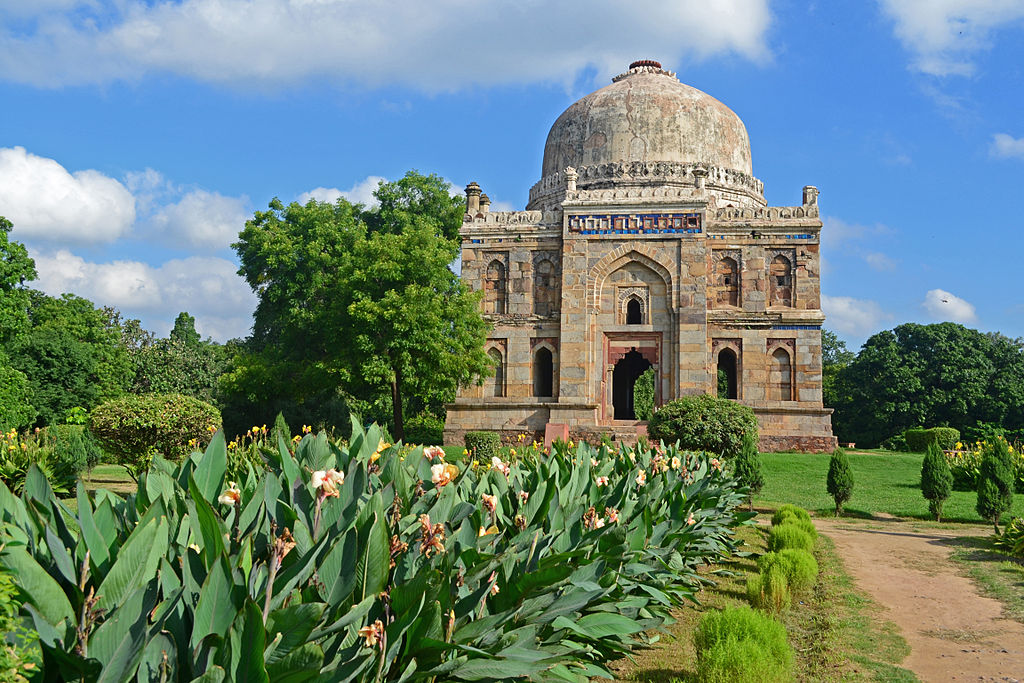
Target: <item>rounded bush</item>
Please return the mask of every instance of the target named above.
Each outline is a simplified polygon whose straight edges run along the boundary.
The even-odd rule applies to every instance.
[[[777,551],[789,548],[801,549],[812,553],[815,541],[805,530],[792,523],[783,523],[770,529],[767,546],[769,551]]]
[[[782,683],[791,680],[791,665],[772,660],[761,644],[748,640],[728,639],[719,643],[704,653],[696,668],[697,680],[701,683]]]
[[[763,571],[759,575],[748,577],[746,587],[748,601],[754,606],[772,613],[778,613],[788,609],[791,603],[791,594],[787,575],[784,567],[780,565],[770,567]]]
[[[854,485],[853,473],[845,452],[843,448],[836,448],[831,457],[827,477],[827,492],[834,498],[836,517],[841,514],[843,504],[851,498]]]
[[[813,523],[809,520],[791,513],[783,514],[782,520],[776,526],[783,524],[790,524],[796,526],[806,532],[812,539],[816,541],[818,537],[818,533],[816,528]]]
[[[117,462],[136,474],[146,468],[153,453],[158,452],[172,460],[179,460],[190,452],[208,441],[212,433],[221,427],[221,415],[214,406],[194,398],[178,394],[150,394],[128,396],[103,403],[91,412],[89,428],[106,451],[113,455]]]
[[[488,431],[471,431],[466,433],[465,438],[465,447],[476,460],[489,463],[494,456],[498,455],[501,443],[500,437],[496,432]]]
[[[774,568],[779,568],[785,575],[790,589],[797,592],[805,590],[813,586],[817,579],[819,568],[814,556],[809,552],[799,549],[788,548],[775,552],[768,552],[758,558],[757,563],[759,568],[763,574],[768,572]]]
[[[746,435],[752,435],[756,443],[757,435],[757,421],[752,409],[734,401],[706,395],[684,397],[670,401],[655,411],[647,427],[649,438],[655,442],[659,440],[669,443],[679,442],[681,450],[706,451],[726,457],[739,455]]]
[[[796,505],[787,503],[780,506],[775,512],[772,518],[772,525],[777,526],[787,519],[794,518],[806,520],[808,522],[812,521],[808,511]]]
[[[748,642],[757,645],[762,652],[762,661],[766,668],[770,665],[780,665],[787,671],[792,667],[793,653],[787,641],[786,631],[783,625],[768,615],[754,610],[749,607],[730,607],[720,611],[707,612],[698,624],[694,634],[694,642],[697,654],[699,669],[705,659],[715,647],[727,642]],[[724,678],[712,680],[742,680]]]

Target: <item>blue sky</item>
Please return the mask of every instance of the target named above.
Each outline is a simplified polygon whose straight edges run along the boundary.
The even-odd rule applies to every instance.
[[[905,322],[953,321],[1024,337],[1024,305],[1017,282],[1024,245],[1024,221],[1017,207],[1024,185],[1024,0],[880,0],[876,2],[801,2],[782,0],[506,1],[432,0],[2,0],[0,8],[0,211],[16,224],[12,237],[29,245],[41,276],[34,285],[52,294],[68,290],[118,309],[164,335],[181,309],[195,314],[200,332],[219,340],[247,335],[255,299],[239,276],[230,245],[247,217],[277,196],[285,201],[344,196],[366,201],[378,178],[396,179],[410,168],[441,174],[459,188],[477,180],[499,209],[524,208],[529,187],[539,179],[544,141],[551,123],[572,101],[608,83],[634,59],[652,58],[737,111],[750,132],[754,168],[772,205],[796,205],[802,185],[818,185],[824,222],[822,291],[827,323],[856,349],[869,334]]]

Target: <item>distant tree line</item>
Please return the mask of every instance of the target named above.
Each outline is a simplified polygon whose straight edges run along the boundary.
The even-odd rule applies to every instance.
[[[1011,440],[1024,438],[1024,339],[1014,339],[998,333],[983,333],[955,323],[947,322],[927,325],[907,323],[871,336],[857,353],[852,353],[834,333],[822,330],[824,405],[834,408],[833,429],[840,440],[871,448],[909,428],[945,426],[959,429],[965,442],[1002,434]]]

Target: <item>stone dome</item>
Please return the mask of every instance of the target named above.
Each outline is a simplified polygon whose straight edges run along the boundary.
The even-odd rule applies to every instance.
[[[671,162],[702,165],[735,171],[752,176],[751,154],[748,134],[741,119],[720,101],[697,89],[680,82],[673,73],[663,70],[658,62],[642,61],[631,64],[627,72],[615,78],[611,84],[584,97],[569,107],[553,124],[546,141],[542,171],[542,179],[570,167],[577,168],[617,162]]]

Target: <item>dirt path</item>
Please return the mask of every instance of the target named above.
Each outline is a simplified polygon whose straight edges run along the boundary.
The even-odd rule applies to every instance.
[[[970,579],[958,575],[956,567],[950,557],[953,551],[952,540],[967,535],[984,535],[987,530],[977,527],[954,530],[915,530],[913,523],[896,520],[835,520],[819,518],[814,520],[819,530],[834,541],[837,551],[857,585],[888,610],[887,617],[899,626],[912,651],[901,665],[913,671],[924,681],[1024,681],[1024,624],[1002,618],[1000,602],[981,595]]]

